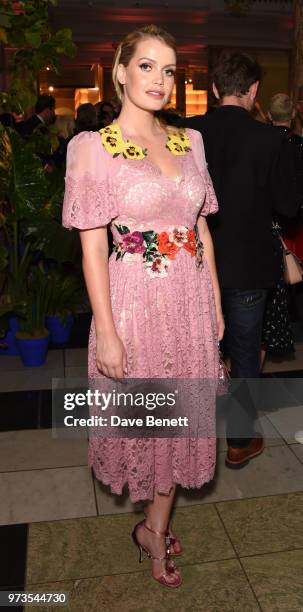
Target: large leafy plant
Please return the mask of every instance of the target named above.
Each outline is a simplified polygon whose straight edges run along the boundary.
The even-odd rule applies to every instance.
[[[83,283],[80,276],[72,273],[68,274],[57,268],[49,270],[48,279],[50,290],[50,297],[47,308],[47,314],[51,316],[59,316],[63,322],[66,322],[69,313],[76,314],[79,307],[85,305],[85,295]]]
[[[66,231],[61,225],[61,213],[64,189],[63,170],[57,170],[51,176],[44,173],[39,157],[35,153],[33,142],[24,139],[12,129],[0,127],[0,243],[2,247],[3,274],[2,285],[2,302],[0,306],[0,316],[10,311],[23,316],[34,285],[29,281],[33,265],[37,259],[52,259],[61,264],[66,261],[75,263],[80,252],[78,234]]]
[[[48,334],[48,331],[45,326],[46,317],[47,313],[47,309],[51,294],[51,287],[48,281],[48,277],[42,265],[34,267],[31,267],[27,281],[27,292],[25,304],[23,312],[20,318],[20,328],[16,335],[20,338],[31,338],[40,337]]]
[[[0,104],[5,110],[19,114],[34,106],[36,98],[37,86],[37,77],[41,69],[50,64],[55,72],[59,72],[61,55],[74,56],[77,50],[72,40],[72,33],[70,29],[62,29],[53,33],[49,21],[49,6],[58,4],[56,0],[2,0],[0,8],[0,42],[3,48],[3,55],[7,62],[6,68],[9,76],[6,91],[0,92]],[[12,54],[11,49],[15,50]]]
[[[65,230],[61,225],[61,216],[64,188],[64,169],[56,169],[51,175],[45,174],[40,158],[51,153],[55,141],[52,129],[38,129],[28,138],[24,139],[14,130],[0,126],[0,286],[1,290],[0,307],[0,328],[5,329],[5,315],[13,313],[19,317],[22,332],[32,335],[42,334],[45,323],[45,318],[53,287],[47,272],[50,260],[60,268],[63,262],[76,262],[80,254],[79,239],[76,233]],[[38,72],[49,64],[55,72],[59,71],[61,54],[74,56],[76,49],[72,41],[72,33],[67,28],[53,33],[49,23],[48,11],[50,4],[55,5],[57,0],[2,0],[0,8],[0,42],[6,80],[5,90],[0,93],[0,104],[6,112],[23,113],[34,106],[36,99]]]

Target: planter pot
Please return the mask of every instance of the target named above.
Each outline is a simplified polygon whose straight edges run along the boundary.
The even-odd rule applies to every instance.
[[[17,347],[15,339],[15,334],[19,328],[19,320],[15,317],[9,317],[9,325],[10,329],[9,329],[4,337],[0,339],[0,344],[4,344],[5,348],[0,348],[0,355],[19,355],[18,347]]]
[[[67,317],[65,321],[58,315],[54,316],[48,316],[46,319],[46,325],[50,333],[50,339],[53,344],[66,344],[69,340],[71,333],[74,321],[74,315],[70,313]]]
[[[50,335],[48,334],[38,338],[22,338],[16,337],[16,344],[18,348],[20,356],[24,365],[28,367],[37,367],[43,365],[45,361],[47,353]]]
[[[15,333],[19,330],[20,326],[20,323],[18,318],[14,316],[10,316],[12,317],[9,317],[9,322],[10,330],[11,330]]]

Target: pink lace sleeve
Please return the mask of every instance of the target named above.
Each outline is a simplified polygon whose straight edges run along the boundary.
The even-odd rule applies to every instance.
[[[204,202],[200,211],[200,216],[205,216],[216,213],[218,210],[218,204],[217,199],[213,185],[212,180],[208,171],[205,155],[203,140],[201,134],[196,130],[188,130],[192,144],[192,148],[196,164],[199,170],[204,178],[205,184],[205,189],[206,193]]]
[[[62,224],[69,229],[76,228],[83,230],[107,225],[118,213],[111,190],[107,155],[103,148],[99,132],[82,132],[70,141],[67,152],[67,162],[65,182],[65,192],[62,217]]]

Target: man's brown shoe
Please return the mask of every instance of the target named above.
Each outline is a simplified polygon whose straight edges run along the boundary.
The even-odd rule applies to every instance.
[[[242,448],[230,447],[229,445],[225,462],[226,466],[232,468],[241,468],[245,466],[251,459],[257,456],[263,452],[265,445],[263,437],[259,436],[252,439],[247,447]]]

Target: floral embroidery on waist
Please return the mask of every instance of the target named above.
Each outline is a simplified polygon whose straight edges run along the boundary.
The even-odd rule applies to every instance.
[[[197,225],[192,229],[182,226],[173,226],[164,231],[158,233],[153,230],[143,231],[131,231],[127,226],[114,224],[120,235],[121,239],[115,242],[113,249],[116,254],[116,260],[123,259],[127,261],[142,259],[146,270],[150,277],[167,276],[168,269],[180,250],[185,249],[192,257],[196,256],[196,265],[199,269],[203,263],[203,246],[199,237]]]

